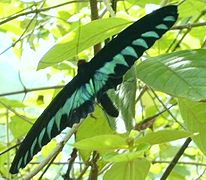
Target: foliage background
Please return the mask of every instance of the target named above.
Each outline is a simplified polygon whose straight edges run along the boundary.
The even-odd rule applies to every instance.
[[[193,140],[182,154],[180,160],[172,171],[168,179],[204,179],[206,146],[205,137],[206,125],[205,121],[206,110],[205,106],[206,88],[206,53],[205,49],[206,35],[205,0],[186,0],[179,8],[179,18],[176,26],[152,47],[135,65],[126,75],[122,84],[116,92],[111,91],[110,95],[121,112],[121,117],[116,120],[111,119],[97,106],[93,116],[89,116],[80,127],[76,137],[78,142],[74,145],[80,150],[81,157],[76,158],[72,168],[69,172],[71,177],[94,178],[97,171],[91,171],[99,165],[98,179],[160,179],[173,158],[177,156],[178,150],[182,147],[185,140],[180,138],[191,136]],[[91,23],[91,12],[95,14],[95,9],[89,6],[97,1],[77,0],[61,0],[57,1],[51,0],[24,1],[18,0],[1,0],[0,5],[0,129],[0,173],[2,179],[18,179],[31,173],[65,136],[68,129],[48,144],[20,174],[11,176],[8,171],[16,150],[17,146],[40,114],[59,91],[76,73],[76,64],[79,59],[91,59],[94,55],[93,46],[111,37],[133,22],[149,12],[152,8],[173,3],[178,3],[178,1],[145,0],[141,1],[135,0],[113,1],[117,3],[115,18],[106,0],[98,2],[99,20]],[[47,171],[40,170],[34,179],[63,179],[68,170],[68,159],[72,158],[74,138],[72,138],[64,147]],[[125,149],[118,152],[120,156],[113,152],[118,149]],[[96,150],[93,154],[89,160],[90,151]],[[110,142],[113,146],[107,146],[105,142]],[[100,46],[96,46],[97,51]]]

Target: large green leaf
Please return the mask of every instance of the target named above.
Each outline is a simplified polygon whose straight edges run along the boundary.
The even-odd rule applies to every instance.
[[[205,87],[206,81],[206,49],[198,49],[196,50],[188,50],[177,52],[156,57],[148,59],[139,64],[136,69],[137,71],[137,77],[144,81],[148,85],[159,91],[164,92],[173,96],[182,97],[197,101],[206,99],[206,85]]]
[[[161,130],[163,131],[154,132],[146,134],[145,136],[140,138],[135,141],[136,144],[141,143],[148,143],[152,145],[157,144],[164,143],[176,140],[183,138],[188,137],[192,135],[192,133],[180,130]]]
[[[106,180],[145,180],[146,177],[149,171],[150,167],[150,162],[145,159],[136,159],[136,160],[124,162],[120,162],[113,164],[111,168],[106,172],[103,179]]]
[[[206,125],[206,103],[204,102],[195,102],[185,99],[181,99],[183,98],[179,99],[179,105],[182,117],[183,117],[184,121],[185,124],[189,131],[196,133],[196,132],[200,133],[197,135],[192,137],[192,138],[196,144],[205,155],[206,155],[206,143],[205,139]]]
[[[81,125],[78,129],[77,133],[76,134],[76,142],[78,142],[84,139],[90,138],[98,135],[109,134],[114,134],[114,131],[110,128],[105,114],[99,106],[96,106],[95,108],[95,112],[92,113],[92,115],[88,116]],[[92,148],[89,148],[89,150],[81,149],[80,151],[81,157],[85,160],[87,160],[89,158],[91,150],[90,149]]]
[[[120,31],[127,25],[129,24],[129,21],[124,19],[118,18],[109,18],[107,19],[101,19],[93,21],[91,23],[81,26],[73,31],[67,34],[55,45],[46,53],[40,61],[38,67],[38,69],[47,68],[45,67],[51,66],[65,60],[69,60],[75,56],[80,52],[85,49],[91,47],[91,46],[103,41],[103,40],[116,34]]]

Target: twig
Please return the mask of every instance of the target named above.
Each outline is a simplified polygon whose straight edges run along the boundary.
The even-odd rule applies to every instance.
[[[98,10],[97,4],[97,0],[90,0],[90,4],[91,14],[91,19],[92,21],[98,19],[99,19]],[[99,51],[101,48],[101,43],[97,43],[99,44],[94,45],[94,56],[98,51],[99,53]]]
[[[115,13],[109,3],[108,0],[103,0],[104,3],[108,12],[110,13],[111,17],[114,17],[115,15]]]
[[[183,35],[179,41],[175,46],[172,51],[172,52],[176,50],[184,39],[185,39],[186,35],[193,29],[191,28],[187,29],[187,30]],[[198,22],[200,18],[206,14],[206,10],[203,10],[200,14],[194,21],[194,23]]]
[[[198,166],[206,166],[206,163],[193,162],[179,161],[178,160],[177,164],[191,165]],[[171,162],[172,161],[167,161],[161,160],[157,161],[159,160],[155,160],[151,162],[152,164],[163,163],[161,164],[165,163],[166,164],[170,164]]]
[[[33,121],[32,123],[31,120],[25,116],[20,114],[17,112],[12,108],[6,104],[4,103],[0,100],[0,104],[4,106],[6,108],[17,116],[21,118],[27,122],[28,123],[32,125],[33,125]]]
[[[158,96],[155,91],[151,88],[150,89],[154,95],[160,103],[166,110],[168,108],[166,106]],[[172,111],[168,110],[167,111],[174,120],[174,121],[180,125],[184,130],[185,128],[177,119],[171,112]]]
[[[150,128],[153,124],[158,116],[162,115],[165,111],[166,112],[174,106],[178,104],[172,104],[172,105],[165,109],[164,109],[161,111],[151,116],[136,124],[135,125],[134,129],[140,131],[141,131],[147,128]]]
[[[20,36],[12,45],[1,52],[0,55],[1,55],[11,48],[12,47],[13,47],[19,42],[20,42],[27,31],[32,23],[37,16],[38,14],[37,12],[32,18],[28,24],[23,32]]]
[[[77,150],[78,149],[74,148],[70,156],[71,158],[69,160],[69,165],[67,161],[68,167],[66,174],[64,175],[65,179],[69,180],[73,179],[70,177],[70,173],[72,169],[74,163],[77,156]]]
[[[47,165],[46,167],[39,178],[37,179],[40,180],[44,177],[43,176],[49,168],[58,155],[59,154],[55,154],[51,160]]]
[[[75,124],[72,128],[67,134],[64,138],[52,152],[48,155],[46,159],[44,159],[40,165],[30,173],[22,178],[25,180],[29,180],[39,172],[44,167],[49,163],[54,156],[58,155],[64,146],[65,144],[77,130],[79,126],[80,126],[83,121],[79,121],[81,122],[79,124]]]
[[[88,180],[97,180],[98,174],[98,170],[97,161],[99,158],[99,154],[95,151],[94,150],[91,162],[91,169],[90,174]]]
[[[206,22],[201,22],[199,23],[195,23],[189,24],[191,23],[181,25],[177,25],[171,28],[171,30],[176,30],[189,29],[197,27],[206,26]]]
[[[195,180],[200,180],[203,175],[204,175],[206,171],[206,167],[203,171]]]
[[[90,162],[86,162],[85,164],[87,164],[85,166],[76,180],[82,180],[82,177],[90,166]]]
[[[22,143],[18,143],[14,145],[1,152],[0,151],[0,156],[6,153],[20,145]]]
[[[188,146],[189,144],[192,140],[190,137],[188,138],[187,138],[183,145],[179,150],[169,165],[166,169],[162,176],[160,180],[166,180],[169,175],[177,163],[180,158],[183,154],[185,150]]]
[[[0,25],[1,25],[17,18],[23,16],[35,13],[37,13],[37,14],[41,12],[47,11],[52,9],[59,8],[59,7],[67,5],[72,3],[81,2],[87,2],[89,1],[81,0],[77,0],[75,1],[71,1],[60,4],[46,8],[38,9],[33,10],[29,11],[19,14],[18,14],[11,16],[8,18],[2,21],[0,21]]]
[[[0,94],[0,97],[5,96],[15,95],[18,94],[31,92],[36,91],[46,90],[53,89],[59,89],[64,87],[66,85],[59,85],[55,86],[46,87],[34,88],[30,88],[32,89],[28,88],[27,88],[23,90],[11,92],[5,93]]]

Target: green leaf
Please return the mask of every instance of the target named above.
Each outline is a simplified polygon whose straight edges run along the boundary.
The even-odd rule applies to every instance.
[[[142,156],[146,149],[144,148],[138,151],[132,152],[121,153],[119,154],[117,153],[113,154],[115,153],[111,153],[104,155],[103,154],[103,159],[104,161],[113,162],[122,162],[134,160],[141,156]],[[147,146],[147,150],[149,147],[150,146]]]
[[[185,124],[188,130],[195,133],[198,132],[199,134],[195,136],[192,137],[192,138],[196,144],[205,155],[206,155],[206,143],[205,139],[206,125],[206,103],[204,102],[194,102],[186,99],[180,98],[179,101],[179,105],[181,114]]]
[[[82,140],[75,143],[76,144],[72,145],[78,149],[88,150],[93,151],[95,150],[100,152],[103,151],[107,150],[122,149],[127,149],[128,147],[128,145],[125,138],[124,138],[119,135],[114,135],[108,134],[110,135],[101,135],[85,139]]]
[[[80,141],[87,138],[93,137],[98,135],[109,134],[114,134],[114,132],[110,127],[109,125],[105,114],[99,106],[96,106],[95,108],[95,112],[90,116],[87,117],[78,129],[77,133],[76,134],[76,142]],[[87,160],[89,156],[91,151],[89,150],[80,150],[80,153],[83,159],[86,160]]]
[[[146,177],[149,171],[150,167],[150,162],[145,159],[136,159],[136,160],[125,162],[121,162],[113,164],[111,168],[106,172],[103,178],[103,180],[145,180]]]
[[[151,145],[164,143],[176,140],[183,138],[188,137],[192,135],[194,135],[190,132],[177,130],[161,130],[163,131],[154,132],[146,134],[144,137],[141,137],[135,141],[136,144],[141,143],[149,143]]]
[[[206,56],[206,49],[198,49],[196,50],[188,50],[177,52],[156,57],[148,59],[137,65],[136,69],[137,77],[144,81],[148,85],[159,91],[161,91],[176,97],[184,97],[196,101],[198,101],[206,99],[206,60],[205,62]]]
[[[22,108],[26,107],[22,102],[15,100],[9,99],[2,97],[0,97],[0,102],[4,102],[2,103],[9,107],[14,108]],[[4,106],[1,104],[0,103],[0,108],[3,107],[5,108],[5,106]]]
[[[27,122],[21,118],[17,116],[14,116],[10,118],[12,119],[11,122],[9,124],[10,129],[12,133],[15,138],[15,139],[19,139],[26,134],[31,127],[32,125]]]
[[[125,125],[125,126],[128,131],[132,129],[133,127],[133,121],[132,121],[135,117],[135,113],[136,95],[137,86],[136,79],[136,74],[135,69],[133,66],[126,74],[124,77],[124,79],[123,83],[121,83],[118,93],[118,101],[117,101],[119,109],[121,110],[121,114],[123,118]]]
[[[8,174],[9,174],[8,170],[9,166],[10,165],[5,162],[8,162],[8,154],[6,153],[0,156],[0,168],[1,166],[0,171],[1,176],[0,177],[3,177],[1,178],[2,180],[4,176],[5,178],[3,179],[9,179]]]
[[[88,138],[99,135],[108,134],[114,134],[114,132],[109,126],[106,117],[105,112],[98,106],[95,107],[95,112],[90,116],[87,117],[78,129],[77,133],[76,134],[76,141],[79,141],[83,139]]]
[[[78,28],[67,34],[54,46],[46,53],[40,61],[38,67],[38,69],[47,68],[45,67],[51,66],[65,60],[68,60],[75,56],[80,52],[87,48],[91,47],[91,46],[103,41],[103,40],[116,34],[120,31],[127,25],[129,24],[129,21],[124,19],[118,18],[109,18],[107,19],[101,19],[93,21],[91,23],[81,26]]]
[[[181,166],[177,164],[172,171],[168,178],[168,180],[185,180],[190,179],[190,172],[187,168],[186,166]]]

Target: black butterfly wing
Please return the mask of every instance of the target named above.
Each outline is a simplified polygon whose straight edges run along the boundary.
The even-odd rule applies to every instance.
[[[122,77],[126,72],[143,53],[149,48],[167,31],[171,28],[176,21],[178,16],[177,11],[177,6],[166,6],[150,14],[145,16],[127,28],[109,43],[88,63],[78,69],[78,73],[76,77],[64,87],[40,116],[32,127],[23,141],[12,163],[10,170],[13,174],[18,172],[20,168],[24,168],[36,153],[54,137],[67,127],[72,127],[73,124],[79,122],[81,118],[85,118],[94,108],[95,96],[104,107],[108,104],[112,106],[111,102],[107,99],[103,100],[105,93],[108,89],[114,88],[122,82]],[[111,114],[116,114],[115,109]]]
[[[94,99],[95,93],[93,87],[86,83],[81,82],[82,77],[77,75],[75,78],[66,85],[52,101],[49,105],[39,117],[30,130],[21,144],[19,149],[16,154],[11,166],[10,171],[13,174],[18,172],[20,168],[24,168],[33,157],[33,156],[39,152],[44,145],[45,145],[54,137],[67,127],[72,127],[74,124],[79,122],[81,118],[84,118],[90,113],[94,110]]]
[[[93,75],[95,86],[99,86],[98,90],[102,90],[103,92],[111,88],[115,88],[121,81],[122,77],[126,72],[142,54],[154,44],[156,40],[160,39],[164,33],[168,31],[172,27],[176,21],[178,16],[177,10],[177,6],[171,5],[159,9],[145,16],[127,28],[119,34],[100,51],[99,51],[89,63],[92,69],[94,70]]]

